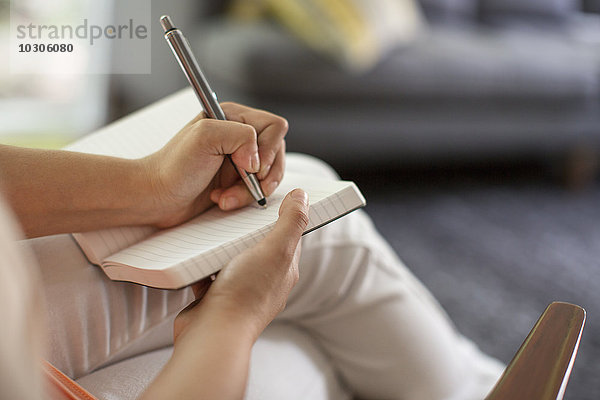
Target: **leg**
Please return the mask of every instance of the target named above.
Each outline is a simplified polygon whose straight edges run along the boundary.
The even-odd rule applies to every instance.
[[[500,376],[503,367],[500,363],[484,355],[470,342],[458,333],[442,309],[431,295],[398,259],[392,250],[376,231],[366,214],[356,212],[304,237],[300,269],[300,281],[290,297],[287,308],[279,318],[292,321],[310,332],[321,344],[347,384],[357,395],[368,398],[428,399],[482,399]],[[295,165],[290,159],[290,169]]]
[[[59,235],[23,241],[21,245],[31,247],[37,257],[40,268],[47,313],[47,359],[63,372],[75,379],[101,367],[142,353],[172,344],[173,319],[179,311],[192,301],[193,297],[190,289],[172,291],[153,289],[134,284],[110,281],[99,268],[90,264],[70,235]]]

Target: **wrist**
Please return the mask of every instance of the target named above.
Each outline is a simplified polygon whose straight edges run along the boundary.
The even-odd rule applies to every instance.
[[[152,225],[156,223],[160,209],[157,204],[155,190],[152,173],[149,169],[151,164],[144,159],[137,159],[135,160],[127,160],[128,166],[127,178],[122,182],[123,186],[121,193],[125,202],[122,207],[123,211],[128,217],[127,225]]]
[[[215,305],[212,298],[205,298],[197,304],[191,309],[180,314],[175,321],[175,339],[176,343],[185,342],[189,337],[196,341],[201,336],[208,341],[213,334],[220,340],[225,341],[234,342],[238,345],[251,348],[263,329],[258,329],[257,319],[250,315],[241,315],[237,312],[230,312],[227,308]]]
[[[177,324],[184,321],[185,325],[175,337],[174,349],[171,358],[143,396],[144,399],[183,398],[206,398],[237,399],[242,398],[245,390],[252,346],[255,342],[238,327],[236,320],[228,321],[226,317],[204,307],[203,301],[193,307],[185,310],[176,319],[175,328],[177,332]]]
[[[135,164],[132,172],[132,176],[135,181],[133,185],[135,191],[131,198],[136,200],[131,205],[133,208],[133,215],[137,217],[136,225],[150,225],[160,227],[166,227],[172,225],[168,220],[169,217],[176,218],[174,210],[169,207],[173,202],[166,198],[165,191],[160,176],[161,173],[159,163],[151,156],[140,159],[133,160]]]
[[[194,196],[199,196],[190,187],[189,183],[173,177],[173,175],[168,172],[174,168],[169,168],[157,152],[142,159],[136,160],[140,173],[136,174],[142,181],[138,184],[141,189],[137,196],[138,200],[138,213],[142,219],[139,224],[154,226],[160,228],[168,228],[182,223],[198,213],[198,209],[208,209],[209,204],[198,203]],[[176,193],[181,188],[185,188],[191,193]]]

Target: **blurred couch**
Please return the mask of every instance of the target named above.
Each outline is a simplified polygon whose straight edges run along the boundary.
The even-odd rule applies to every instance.
[[[448,159],[471,160],[524,155],[545,157],[565,154],[575,149],[597,149],[600,143],[600,18],[600,1],[548,0],[419,0],[427,22],[427,29],[413,41],[396,49],[371,70],[354,74],[309,49],[280,26],[267,20],[249,23],[235,23],[223,15],[224,2],[217,2],[196,26],[196,32],[186,31],[207,76],[221,100],[236,100],[281,114],[289,120],[288,149],[316,155],[339,168],[377,163],[427,163]]]

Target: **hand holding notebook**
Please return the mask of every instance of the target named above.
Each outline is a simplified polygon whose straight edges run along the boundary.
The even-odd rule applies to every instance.
[[[265,238],[233,259],[220,273],[218,279],[212,282],[202,281],[193,287],[196,298],[202,300],[204,310],[198,310],[198,307],[187,307],[177,318],[174,328],[174,340],[194,320],[202,319],[198,314],[206,313],[206,307],[215,311],[219,316],[226,315],[228,320],[240,322],[246,334],[256,338],[284,307],[290,292],[299,279],[300,240],[308,221],[308,198],[303,190],[297,189],[288,194],[281,205],[278,221]],[[209,288],[210,296],[204,297]]]

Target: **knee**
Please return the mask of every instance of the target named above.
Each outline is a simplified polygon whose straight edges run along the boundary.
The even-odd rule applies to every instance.
[[[327,163],[313,156],[299,153],[289,153],[287,156],[287,164],[286,171],[293,172],[302,173],[325,178],[330,179],[338,179],[340,178],[336,171]]]

